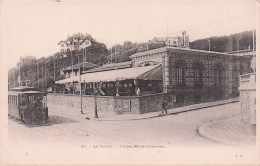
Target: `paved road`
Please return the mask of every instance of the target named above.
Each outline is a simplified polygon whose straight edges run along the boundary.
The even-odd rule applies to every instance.
[[[88,120],[75,116],[63,116],[60,114],[60,110],[49,110],[49,115],[51,124],[46,126],[34,127],[29,128],[12,119],[9,119],[9,136],[10,150],[13,154],[18,153],[16,149],[23,149],[27,153],[39,150],[40,149],[44,151],[43,155],[50,153],[50,145],[51,147],[61,151],[65,147],[81,149],[84,148],[94,148],[95,145],[104,146],[101,148],[110,148],[109,145],[113,148],[121,147],[126,148],[136,145],[141,146],[158,146],[166,148],[171,147],[176,147],[181,145],[190,147],[195,146],[199,147],[202,146],[222,147],[223,145],[204,138],[198,134],[198,127],[203,124],[209,122],[239,115],[239,102],[223,105],[201,109],[193,111],[149,119],[126,121],[102,121]],[[19,161],[19,157],[15,160]],[[29,161],[32,163],[36,161]],[[25,154],[26,156],[31,154]]]
[[[30,139],[34,138],[37,143],[39,138],[31,135],[39,135],[39,137],[45,136],[67,143],[76,145],[97,143],[100,144],[123,145],[134,144],[143,144],[172,145],[181,145],[179,144],[187,145],[216,144],[215,142],[205,139],[198,134],[197,130],[199,126],[205,123],[229,117],[235,116],[239,114],[239,103],[232,103],[230,104],[223,105],[178,114],[155,118],[129,121],[102,121],[86,120],[82,118],[69,116],[65,117],[64,115],[60,114],[59,110],[49,110],[51,125],[38,127],[33,127],[29,128],[10,119],[9,120],[9,125],[11,138],[19,138],[21,130],[24,138],[28,140],[26,136],[28,135]]]

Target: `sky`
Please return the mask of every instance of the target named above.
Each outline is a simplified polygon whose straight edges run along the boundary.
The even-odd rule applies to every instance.
[[[83,1],[59,0],[60,2],[52,0],[37,1],[25,0],[2,0],[0,3],[0,40],[1,56],[8,57],[8,68],[14,67],[19,60],[19,56],[27,56],[46,57],[58,52],[58,42],[67,38],[68,36],[78,32],[91,34],[97,41],[105,44],[108,48],[115,44],[123,44],[124,41],[141,42],[146,42],[155,37],[175,36],[180,35],[182,31],[186,31],[189,36],[191,41],[208,37],[228,35],[244,31],[253,29],[255,16],[254,0],[154,0],[87,0]]]

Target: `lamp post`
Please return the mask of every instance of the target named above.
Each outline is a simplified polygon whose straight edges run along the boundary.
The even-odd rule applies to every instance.
[[[94,90],[94,95],[95,105],[94,110],[95,108],[95,116],[93,117],[98,118],[97,109],[97,95],[98,91],[97,86]]]

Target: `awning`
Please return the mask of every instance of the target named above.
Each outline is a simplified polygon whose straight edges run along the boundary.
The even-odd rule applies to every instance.
[[[61,80],[54,82],[57,84],[62,84],[74,82],[79,82],[79,76],[75,76],[73,77],[72,77]]]
[[[159,65],[151,65],[153,66],[140,67],[130,68],[115,70],[105,71],[101,72],[87,73],[83,75],[81,75],[81,82],[106,82],[120,80],[134,79],[153,80],[162,80],[162,73],[161,66]],[[70,82],[79,82],[79,76],[75,76],[77,77],[73,77],[66,79],[58,81],[55,82],[61,84],[62,84]]]

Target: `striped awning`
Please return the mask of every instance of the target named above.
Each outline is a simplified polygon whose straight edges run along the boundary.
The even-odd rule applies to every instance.
[[[107,82],[119,80],[135,79],[152,80],[162,80],[162,70],[160,65],[152,65],[154,66],[150,66],[140,67],[130,68],[115,70],[106,71],[100,72],[88,73],[81,75],[81,81],[79,81],[79,76],[73,77],[58,81],[56,81],[56,83],[61,84],[72,82]]]

